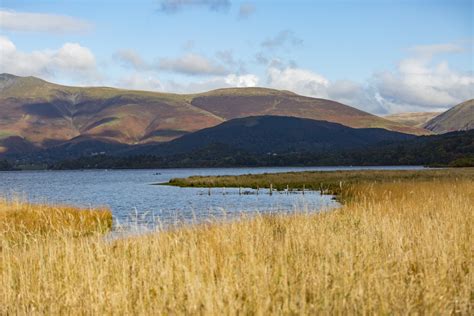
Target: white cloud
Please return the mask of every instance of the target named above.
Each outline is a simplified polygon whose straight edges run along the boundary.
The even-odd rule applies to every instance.
[[[463,101],[474,98],[474,75],[453,70],[446,61],[433,62],[434,56],[444,53],[457,53],[462,51],[462,47],[452,44],[444,44],[440,45],[418,46],[409,50],[414,55],[400,61],[395,71],[385,71],[374,74],[365,84],[361,84],[347,80],[330,81],[322,75],[306,69],[298,68],[294,66],[286,66],[277,60],[273,60],[267,68],[267,85],[274,88],[290,90],[302,95],[315,97],[332,99],[377,114],[420,111],[435,111],[444,110]]]
[[[217,64],[205,57],[194,53],[190,53],[183,56],[176,58],[163,58],[159,60],[159,68],[163,70],[190,75],[222,75],[228,73],[228,70],[221,65]]]
[[[89,49],[76,43],[66,43],[58,49],[49,49],[26,52],[19,51],[11,40],[5,36],[0,36],[0,72],[4,72],[24,76],[39,76],[45,78],[53,78],[58,75],[62,75],[77,79],[87,79],[92,80],[97,79],[98,76],[95,57]]]
[[[428,110],[439,110],[462,102],[468,99],[474,98],[474,75],[471,73],[464,73],[451,69],[449,65],[446,61],[434,62],[433,58],[436,54],[461,52],[463,47],[448,44],[444,45],[420,46],[413,49],[415,56],[401,60],[398,65],[396,71],[386,71],[375,74],[373,80],[375,87],[379,96],[379,100],[389,112]]]
[[[206,80],[197,81],[193,81],[185,84],[172,81],[166,82],[165,86],[165,90],[178,93],[194,93],[203,92],[211,90],[220,88],[241,87],[253,87],[258,85],[260,80],[256,75],[250,74],[242,75],[232,74],[228,74],[230,75],[214,77]]]
[[[61,33],[72,32],[82,32],[91,30],[93,26],[90,22],[64,15],[37,13],[19,12],[10,10],[0,9],[0,29],[10,31],[39,32]]]
[[[115,85],[120,88],[127,89],[137,90],[158,91],[165,91],[160,80],[152,76],[148,75],[143,76],[143,74],[135,73],[130,75],[122,77]]]
[[[254,87],[258,85],[259,81],[259,77],[253,74],[248,74],[242,75],[230,74],[224,78],[225,83],[229,86],[236,87]]]
[[[155,62],[149,62],[143,59],[136,51],[129,49],[118,50],[114,55],[114,59],[118,61],[122,66],[131,68],[137,71],[158,71],[162,70],[174,73],[196,76],[205,75],[223,75],[229,73],[228,69],[212,60],[204,56],[194,53],[188,53],[182,56],[175,58],[161,58]],[[232,59],[232,54],[229,52],[223,53],[221,52],[216,55],[223,61],[236,63]]]
[[[182,82],[176,82],[172,80],[161,80],[155,76],[146,72],[135,72],[121,77],[118,81],[114,83],[115,87],[126,89],[155,91],[177,93],[198,93],[220,88],[241,87],[253,87],[258,85],[259,79],[256,75],[250,74],[243,75],[231,74],[224,76],[216,76],[203,80],[194,80],[186,83]]]
[[[325,98],[327,95],[327,89],[330,82],[323,76],[308,70],[297,68],[288,67],[284,68],[270,65],[267,70],[267,77],[268,85],[273,88],[280,89],[289,90],[302,95]]]

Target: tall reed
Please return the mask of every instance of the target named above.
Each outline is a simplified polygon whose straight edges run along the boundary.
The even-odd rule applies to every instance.
[[[457,314],[473,315],[472,247],[474,184],[471,180],[441,180],[382,183],[362,183],[352,186],[352,198],[342,208],[318,214],[300,213],[283,216],[259,216],[226,223],[193,226],[142,236],[110,241],[96,235],[76,239],[67,234],[53,238],[29,238],[26,244],[13,243],[1,235],[0,268],[0,314],[204,314],[208,315],[237,314]]]

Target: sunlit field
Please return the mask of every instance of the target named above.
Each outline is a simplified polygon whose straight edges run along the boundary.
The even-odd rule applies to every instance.
[[[297,213],[290,215],[255,216],[225,223],[203,224],[115,240],[104,238],[108,220],[103,210],[88,213],[90,217],[77,219],[75,213],[54,207],[36,206],[2,202],[0,206],[0,283],[0,314],[62,313],[81,314],[252,314],[459,314],[472,315],[473,270],[472,246],[474,187],[473,179],[451,177],[445,178],[397,180],[380,182],[365,180],[342,188],[351,195],[342,207],[317,214]],[[49,226],[55,234],[47,233]]]

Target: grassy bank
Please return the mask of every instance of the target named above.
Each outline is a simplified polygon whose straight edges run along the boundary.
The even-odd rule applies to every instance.
[[[286,216],[259,216],[229,223],[202,225],[109,242],[96,235],[76,239],[66,234],[60,238],[27,238],[27,244],[12,243],[1,235],[0,262],[0,314],[60,313],[69,314],[224,314],[419,314],[472,314],[472,245],[474,190],[473,180],[455,173],[437,179],[413,178],[379,182],[361,180],[350,185],[351,197],[342,208],[319,214],[297,214]]]
[[[175,178],[164,184],[182,187],[234,187],[263,188],[269,188],[271,184],[275,190],[283,190],[287,188],[296,189],[322,190],[331,194],[342,194],[347,198],[351,193],[351,188],[355,185],[367,183],[376,183],[405,182],[434,181],[464,179],[469,179],[474,180],[474,168],[460,168],[457,169],[403,170],[370,170],[336,171],[332,172],[324,171],[291,172],[283,173],[252,174],[232,176],[193,176],[186,178]]]

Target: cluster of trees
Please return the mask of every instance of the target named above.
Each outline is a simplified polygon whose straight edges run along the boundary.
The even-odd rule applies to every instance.
[[[49,165],[50,169],[85,169],[96,168],[100,169],[147,168],[211,167],[262,166],[285,166],[292,165],[297,166],[372,165],[414,165],[437,166],[450,166],[455,167],[474,166],[474,131],[467,131],[434,136],[425,136],[407,141],[382,144],[361,149],[324,151],[325,152],[308,152],[304,151],[281,153],[254,153],[238,149],[222,144],[214,144],[190,153],[165,156],[141,155],[121,157],[102,155],[62,161]]]
[[[7,161],[8,160],[2,159],[4,160],[0,160],[0,171],[7,171],[14,170],[14,168],[12,164]]]
[[[418,137],[410,140],[393,142],[387,142],[355,149],[299,150],[289,150],[285,152],[255,152],[220,143],[214,143],[190,152],[165,155],[146,154],[124,155],[111,155],[99,154],[67,159],[43,161],[31,161],[32,164],[37,164],[40,168],[44,168],[60,170],[65,169],[122,169],[153,168],[206,167],[228,167],[281,166],[316,166],[385,165],[411,165],[469,167],[474,167],[474,130],[464,132],[458,132],[440,135]],[[20,169],[23,167],[14,165],[5,160],[0,160],[0,170],[9,170]]]

